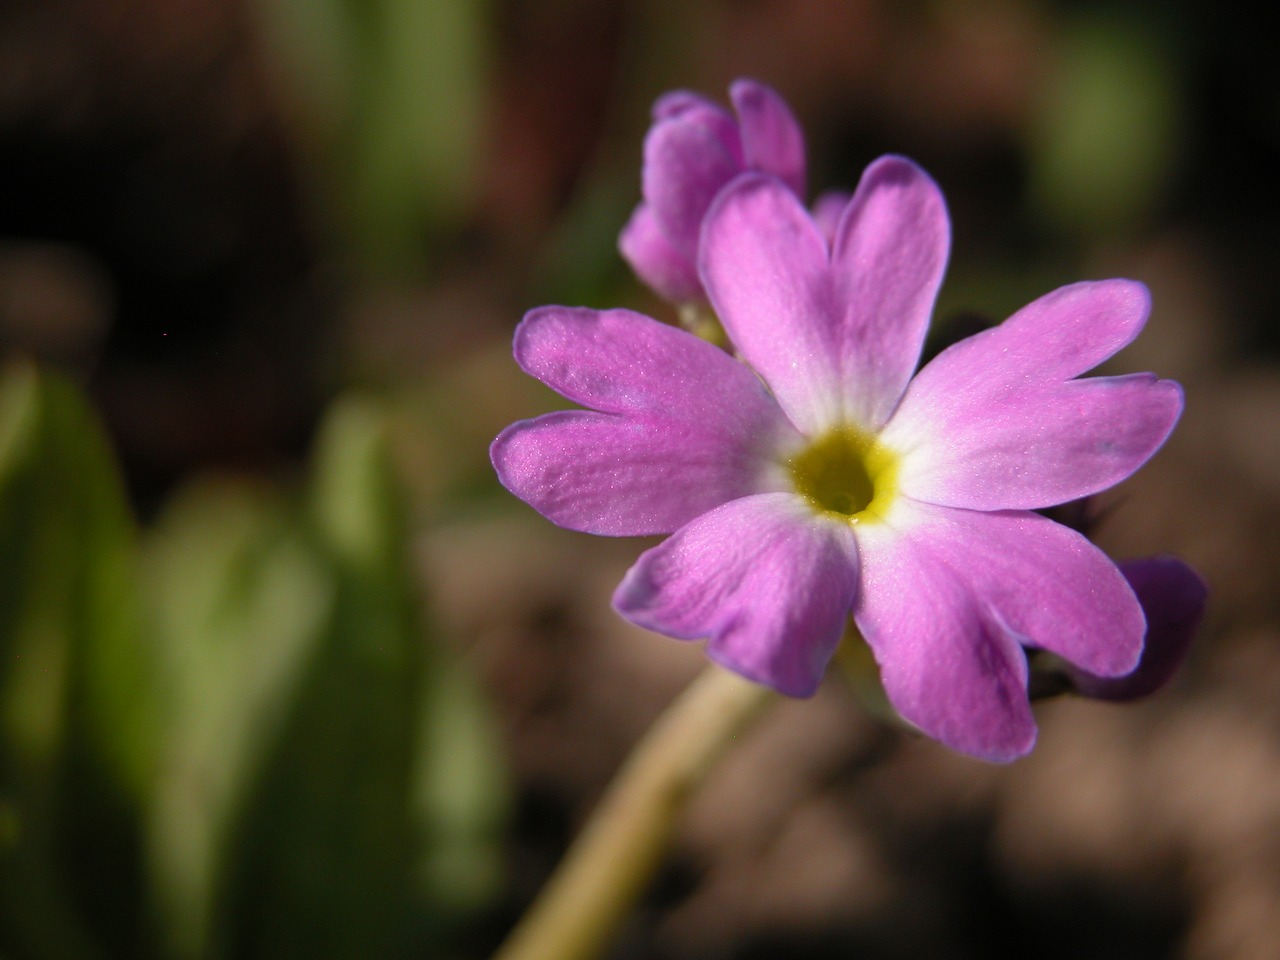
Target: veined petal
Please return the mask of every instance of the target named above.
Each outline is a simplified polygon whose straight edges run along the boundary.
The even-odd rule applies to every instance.
[[[774,488],[773,454],[800,439],[758,379],[747,367],[693,335],[630,311],[547,307],[529,313],[516,331],[514,353],[522,368],[571,400],[601,410],[561,412],[512,425],[493,442],[490,455],[503,485],[555,522],[571,528],[604,535],[635,535],[671,532],[702,513],[731,499]]]
[[[961,752],[995,762],[1009,762],[1031,751],[1036,738],[1036,727],[1027,696],[1027,662],[1016,637],[951,564],[931,550],[928,540],[907,536],[885,524],[869,524],[859,529],[858,541],[862,570],[861,588],[853,617],[878,661],[885,693],[898,712],[928,735]]]
[[[969,338],[943,352],[918,374],[881,438],[902,456],[899,484],[903,492],[916,499],[944,505],[986,510],[1040,508],[1095,493],[1128,477],[1157,451],[1174,427],[1184,404],[1179,385],[1147,375],[1071,380],[1130,342],[1143,324],[1149,307],[1145,288],[1125,280],[1072,285],[1040,299],[998,327]]]
[[[770,485],[766,462],[757,451],[761,439],[732,419],[683,420],[655,415],[617,415],[583,411],[565,411],[514,424],[497,437],[491,448],[491,459],[504,486],[556,524],[596,535],[629,536],[671,533],[702,514],[729,501],[762,491]]]
[[[518,326],[514,339],[514,356],[521,368],[570,400],[606,413],[651,413],[693,421],[718,420],[744,431],[785,422],[774,401],[751,371],[718,348],[684,331],[626,309],[605,310],[552,306],[531,310]]]
[[[682,108],[652,126],[645,139],[642,178],[642,195],[651,208],[657,224],[677,252],[692,261],[696,255],[699,232],[704,215],[719,190],[744,168],[738,125],[726,111],[708,102],[695,100],[686,101]]]
[[[746,361],[765,379],[789,419],[806,434],[814,435],[841,422],[838,308],[825,239],[792,191],[775,178],[747,173],[723,190],[705,219],[699,258],[704,289],[731,339]]]
[[[932,179],[916,165],[903,157],[885,156],[868,166],[836,229],[831,259],[837,285],[839,355],[846,416],[867,430],[879,429],[889,418],[914,372],[949,255],[950,225],[943,195]]]
[[[857,591],[857,551],[852,529],[846,524],[817,517],[794,494],[768,493],[733,501],[703,515],[639,558],[615,593],[614,604],[619,613],[639,626],[682,639],[709,638],[708,655],[725,667],[791,696],[807,696],[814,692],[841,637],[844,625]]]
[[[776,176],[789,186],[802,199],[805,193],[805,153],[803,133],[796,119],[783,99],[770,87],[748,79],[742,79],[733,83],[730,89],[731,99],[739,118],[741,142],[746,167]]]
[[[619,235],[619,251],[640,279],[666,300],[676,303],[686,303],[701,300],[703,296],[693,259],[679,253],[659,227],[651,209],[646,203],[640,203]]]

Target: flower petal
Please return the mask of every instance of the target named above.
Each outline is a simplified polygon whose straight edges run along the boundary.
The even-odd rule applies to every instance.
[[[704,297],[693,260],[679,253],[660,229],[650,207],[641,202],[619,235],[619,251],[639,278],[663,298],[674,303],[686,303],[700,300]]]
[[[1036,727],[1027,696],[1027,663],[1017,639],[956,569],[929,549],[929,542],[901,535],[884,524],[869,524],[859,529],[858,538],[863,580],[853,617],[879,663],[884,691],[897,711],[926,734],[963,753],[995,762],[1008,762],[1030,752],[1036,739]]]
[[[900,499],[885,522],[861,525],[857,530],[864,582],[854,617],[880,662],[886,693],[905,718],[954,748],[993,760],[1010,760],[1031,749],[1035,731],[1026,694],[1026,665],[1020,645],[1044,648],[1095,674],[1113,676],[1132,670],[1140,653],[1146,623],[1136,597],[1115,565],[1082,535],[1033,513],[987,513],[930,506]]]
[[[924,369],[917,379],[928,381],[937,378],[942,382],[932,389],[947,389],[947,383],[979,381],[992,374],[1006,378],[1031,371],[1045,380],[1065,380],[1085,373],[1133,341],[1145,324],[1151,308],[1150,294],[1144,285],[1124,278],[1099,281],[1086,281],[1064,286],[1033,301],[1001,324],[947,348]]]
[[[869,431],[881,427],[898,402],[916,364],[949,249],[949,225],[941,193],[929,177],[904,158],[885,157],[870,166],[840,218],[830,258],[823,234],[790,191],[774,179],[743,175],[723,190],[705,219],[699,264],[704,287],[735,345],[771,386],[785,412],[801,430],[811,434],[849,420]]]
[[[1120,569],[1135,592],[1146,616],[1147,632],[1140,661],[1133,671],[1122,676],[1104,677],[1069,666],[1067,672],[1078,692],[1087,697],[1109,700],[1125,701],[1147,696],[1165,685],[1185,660],[1204,615],[1208,593],[1206,583],[1186,564],[1173,556],[1158,556],[1121,563]]]
[[[561,526],[598,535],[631,536],[671,533],[703,513],[729,501],[769,488],[768,463],[757,453],[758,438],[739,420],[685,420],[654,415],[618,415],[581,411],[563,411],[512,425],[494,441],[490,454],[500,479],[509,491]]]
[[[751,80],[742,79],[732,83],[730,95],[738,116],[745,167],[777,176],[802,199],[805,193],[805,151],[803,133],[796,119],[783,99],[771,88]]]
[[[1163,444],[1179,417],[1183,400],[1179,385],[1147,375],[1071,380],[1130,342],[1144,323],[1149,303],[1144,287],[1127,281],[1075,284],[1043,297],[1001,325],[951,346],[919,372],[881,439],[901,455],[900,490],[915,499],[944,505],[986,510],[1040,508],[1101,491],[1130,476]]]
[[[687,332],[632,311],[548,306],[530,311],[518,327],[514,339],[514,357],[522,369],[572,401],[609,413],[655,413],[689,420],[721,419],[749,426],[771,418],[781,423],[775,403],[749,369],[721,350]]]
[[[657,225],[677,252],[692,262],[696,256],[699,232],[704,215],[719,190],[743,169],[742,149],[737,124],[726,111],[708,102],[690,98],[680,109],[651,127],[645,139],[642,178],[642,195],[651,208]]]
[[[817,434],[841,421],[837,312],[826,241],[796,196],[777,179],[747,173],[725,188],[706,216],[700,250],[700,272],[707,295],[736,348],[769,385],[789,419],[806,434]]]
[[[682,639],[710,638],[707,655],[725,667],[791,696],[807,696],[814,692],[838,643],[857,590],[857,549],[849,525],[816,517],[794,494],[770,493],[733,501],[694,520],[663,543],[641,555],[613,596],[618,613],[640,626]]]
[[[877,430],[888,420],[915,370],[949,253],[950,225],[943,195],[932,179],[916,165],[903,157],[885,156],[868,166],[837,227],[832,253],[839,310],[839,352],[847,416],[867,430]]]
[[[548,307],[529,312],[515,334],[515,357],[524,370],[570,399],[603,412],[573,411],[556,413],[510,426],[493,443],[490,455],[503,485],[555,522],[574,529],[611,536],[667,533],[729,499],[776,488],[772,452],[799,441],[796,433],[752,371],[720,350],[685,332],[627,310],[598,311],[582,308]]]
[[[1146,627],[1141,607],[1116,565],[1083,535],[1039,515],[1022,511],[982,512],[902,502],[890,517],[902,537],[950,568],[1023,644],[1049,650],[1094,673],[1111,676],[1129,672],[1138,660]]]
[[[714,103],[705,97],[692,91],[682,89],[678,89],[661,94],[652,106],[651,118],[656,122],[675,117],[688,110],[700,108],[719,109]]]

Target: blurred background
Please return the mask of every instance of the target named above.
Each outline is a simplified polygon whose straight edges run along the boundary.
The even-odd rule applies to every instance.
[[[0,0],[0,944],[2,958],[486,957],[535,893],[633,742],[703,664],[697,648],[639,632],[610,613],[608,595],[643,543],[561,532],[497,487],[486,445],[504,425],[561,403],[514,368],[509,335],[525,310],[547,302],[631,307],[673,320],[617,257],[615,236],[639,197],[639,156],[653,98],[676,86],[720,99],[738,75],[769,82],[788,99],[808,134],[811,191],[854,185],[864,164],[886,151],[912,155],[938,179],[951,205],[955,246],[935,325],[941,334],[999,320],[1041,293],[1081,278],[1134,277],[1152,288],[1156,309],[1144,335],[1114,365],[1180,379],[1189,398],[1182,426],[1150,466],[1107,498],[1098,541],[1116,557],[1177,552],[1211,582],[1210,615],[1186,671],[1152,700],[1125,708],[1066,698],[1039,705],[1040,747],[1012,767],[990,767],[877,725],[834,678],[812,701],[784,703],[744,740],[693,805],[676,850],[611,955],[642,958],[1273,958],[1280,955],[1280,319],[1278,308],[1280,101],[1273,37],[1225,4],[934,0]]]

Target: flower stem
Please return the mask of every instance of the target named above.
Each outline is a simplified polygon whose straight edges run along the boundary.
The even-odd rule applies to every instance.
[[[687,800],[731,742],[776,696],[770,690],[712,665],[662,714],[633,752],[554,875],[493,960],[589,960],[603,948],[660,863],[677,818]]]

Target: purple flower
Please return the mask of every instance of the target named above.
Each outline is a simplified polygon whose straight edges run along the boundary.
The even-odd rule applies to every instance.
[[[698,238],[703,218],[719,191],[742,171],[757,171],[777,176],[801,197],[804,193],[805,163],[803,135],[796,120],[781,97],[769,87],[744,78],[731,85],[730,96],[739,119],[735,120],[723,108],[691,92],[679,91],[662,96],[653,107],[653,124],[645,138],[642,183],[643,200],[619,236],[619,249],[639,277],[657,293],[674,304],[705,300],[697,269]]]
[[[817,687],[851,614],[875,655],[887,695],[905,719],[959,751],[1000,762],[1030,751],[1035,739],[1023,645],[1044,649],[1101,678],[1134,670],[1146,626],[1141,606],[1118,568],[1083,536],[1031,511],[1100,491],[1130,476],[1162,445],[1182,410],[1181,388],[1148,374],[1076,379],[1135,338],[1150,311],[1146,288],[1125,279],[1075,284],[1041,297],[1001,325],[949,347],[912,378],[948,254],[949,224],[942,195],[927,174],[905,159],[887,156],[869,166],[828,241],[792,191],[772,177],[744,174],[720,194],[704,223],[699,268],[706,291],[743,362],[680,330],[628,311],[548,307],[530,312],[515,334],[515,356],[523,369],[587,410],[562,411],[511,426],[493,442],[492,459],[504,486],[562,526],[603,535],[673,534],[641,556],[614,594],[615,609],[637,624],[681,639],[707,638],[707,655],[732,670],[790,695],[807,696]]]
[[[1129,701],[1150,695],[1167,683],[1185,660],[1204,615],[1208,594],[1208,587],[1195,571],[1179,559],[1168,555],[1122,562],[1120,569],[1135,592],[1146,615],[1147,635],[1140,661],[1132,672],[1119,677],[1099,677],[1077,667],[1067,666],[1067,675],[1076,692],[1091,698],[1118,701]]]

